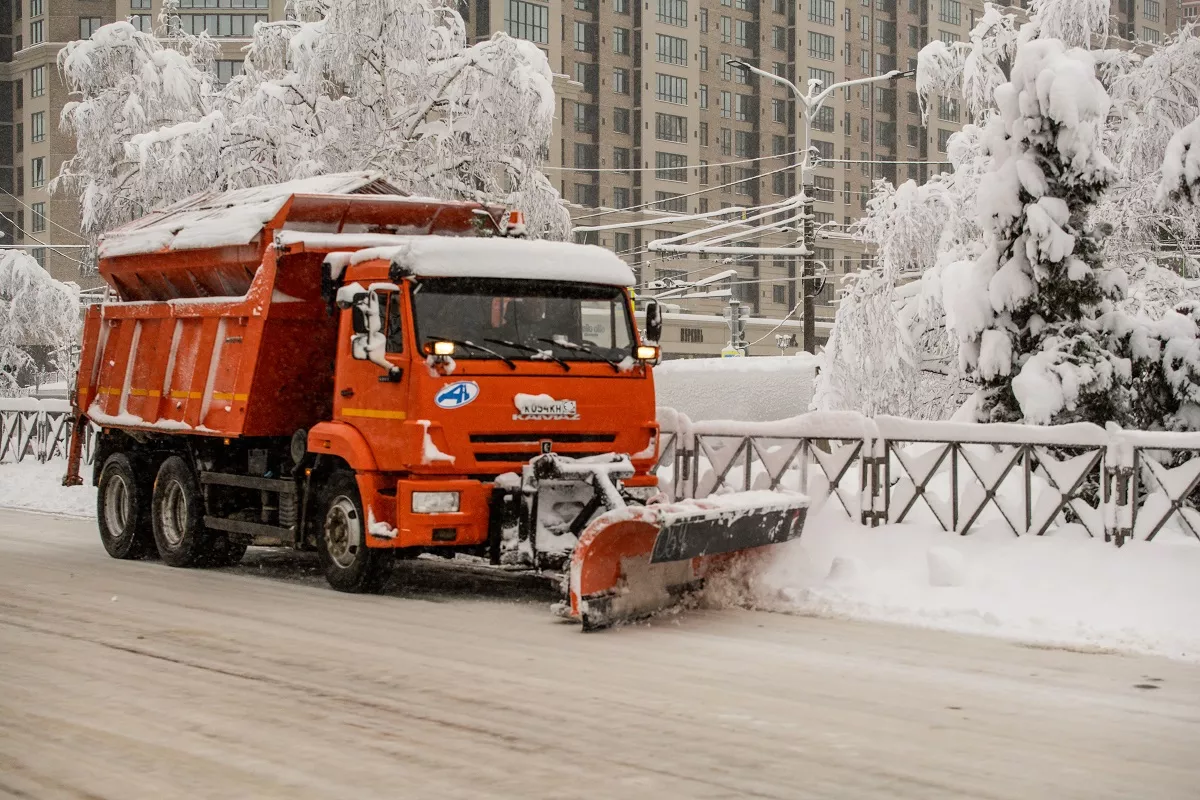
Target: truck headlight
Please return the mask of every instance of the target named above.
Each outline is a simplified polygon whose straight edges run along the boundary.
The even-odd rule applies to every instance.
[[[433,514],[444,513],[457,513],[460,509],[460,492],[414,491],[412,495],[412,512],[417,513]]]

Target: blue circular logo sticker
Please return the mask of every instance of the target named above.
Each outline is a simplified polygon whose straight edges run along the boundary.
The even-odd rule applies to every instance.
[[[435,395],[435,402],[440,408],[455,409],[467,405],[477,398],[480,392],[478,384],[472,381],[459,381],[445,386]]]

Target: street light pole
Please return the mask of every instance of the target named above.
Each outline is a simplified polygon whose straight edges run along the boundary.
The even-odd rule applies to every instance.
[[[803,94],[795,84],[785,78],[736,59],[730,59],[725,63],[787,87],[801,107],[804,130],[804,154],[797,164],[796,184],[803,196],[803,246],[801,279],[803,306],[802,330],[804,351],[815,352],[816,343],[815,330],[815,217],[813,207],[815,178],[811,163],[811,121],[829,96],[836,90],[915,75],[915,71],[890,71],[882,75],[840,82],[822,89],[820,80],[809,80],[809,92]]]

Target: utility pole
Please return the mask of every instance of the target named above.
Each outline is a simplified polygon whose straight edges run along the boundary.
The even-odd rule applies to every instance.
[[[840,82],[824,88],[820,81],[810,80],[808,93],[802,93],[796,85],[787,79],[753,66],[741,60],[727,59],[727,64],[785,86],[791,91],[802,111],[801,116],[804,126],[804,152],[796,167],[800,177],[796,187],[802,188],[804,213],[802,266],[803,316],[803,345],[805,352],[815,352],[815,271],[814,188],[815,184],[810,149],[811,122],[827,98],[838,89],[884,81],[892,81],[915,75],[915,71],[891,71],[882,75]]]

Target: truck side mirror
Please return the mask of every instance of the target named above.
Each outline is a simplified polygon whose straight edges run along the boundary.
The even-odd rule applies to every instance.
[[[656,342],[660,341],[662,335],[663,327],[662,306],[656,301],[652,300],[647,303],[645,310],[646,318],[646,337],[649,341]]]

